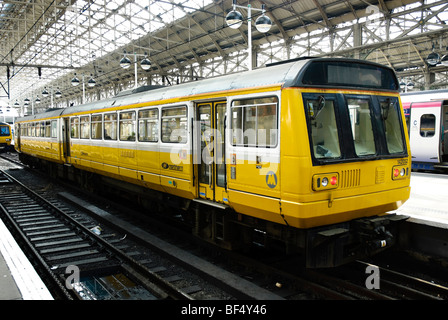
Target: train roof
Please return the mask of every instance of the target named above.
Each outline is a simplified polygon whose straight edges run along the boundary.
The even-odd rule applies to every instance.
[[[114,97],[77,106],[47,112],[21,118],[16,121],[27,121],[67,115],[92,110],[99,110],[109,108],[156,101],[209,94],[217,92],[273,86],[277,85],[283,88],[297,86],[335,86],[330,83],[328,73],[323,71],[319,64],[330,63],[339,64],[344,63],[349,64],[356,63],[358,67],[368,68],[391,74],[392,80],[385,86],[377,87],[380,89],[398,91],[398,83],[392,69],[382,65],[360,60],[337,58],[299,58],[294,61],[275,64],[268,67],[206,79],[166,87],[154,86],[140,93],[138,89],[121,93]],[[351,84],[347,82],[346,87],[356,87],[361,82],[350,80]],[[346,79],[353,78],[353,72],[347,72]],[[326,82],[321,84],[325,72]],[[340,85],[345,86],[341,81]]]

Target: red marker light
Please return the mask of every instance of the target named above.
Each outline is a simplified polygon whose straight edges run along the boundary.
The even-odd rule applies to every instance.
[[[336,185],[337,183],[337,178],[338,177],[334,176],[330,179],[330,184],[332,185]]]
[[[393,171],[394,177],[398,177],[400,172],[399,169],[394,169],[394,173]]]

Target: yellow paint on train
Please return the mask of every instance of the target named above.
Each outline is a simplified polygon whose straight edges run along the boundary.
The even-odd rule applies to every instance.
[[[200,92],[182,93],[182,89],[165,99],[163,90],[177,90],[175,85],[172,89],[160,89],[160,97],[141,102],[136,103],[129,99],[117,106],[105,103],[101,107],[69,108],[56,117],[19,120],[19,127],[53,120],[57,121],[58,130],[57,139],[30,136],[28,131],[20,137],[19,152],[122,180],[189,199],[201,199],[226,205],[239,213],[297,228],[308,228],[336,223],[373,215],[380,215],[395,209],[409,197],[410,167],[411,161],[408,137],[404,134],[403,125],[391,136],[380,131],[393,122],[405,124],[403,110],[395,103],[399,98],[397,91],[362,88],[350,88],[336,89],[337,85],[289,85],[277,80],[273,84],[242,87]],[[124,136],[108,140],[104,134],[107,114],[117,114],[114,124],[117,136],[128,134],[129,141],[124,140]],[[140,132],[151,130],[155,122],[155,141],[141,141]],[[80,132],[69,138],[67,133],[59,128],[63,125],[81,126]],[[93,116],[101,116],[99,136],[92,139]],[[405,169],[403,179],[394,179],[393,168],[399,165]],[[177,138],[167,131],[170,125],[183,132]],[[217,164],[219,150],[224,152],[225,163]],[[203,158],[205,153],[210,158],[209,162],[195,163],[195,159]],[[228,130],[218,139],[219,124]],[[85,139],[82,138],[82,120],[86,123]],[[260,74],[269,74],[269,70],[255,70]],[[225,109],[225,121],[221,112],[220,104]],[[290,74],[292,70],[283,68],[283,74]],[[303,68],[306,63],[297,63],[296,68]],[[343,139],[352,135],[353,141]],[[365,123],[371,117],[372,125]],[[119,130],[135,130],[128,133]],[[150,110],[155,111],[152,119]]]

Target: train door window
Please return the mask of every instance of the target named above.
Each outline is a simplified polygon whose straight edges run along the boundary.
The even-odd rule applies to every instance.
[[[395,154],[404,153],[404,145],[402,131],[401,120],[400,122],[401,115],[398,100],[397,98],[389,98],[385,99],[380,99],[381,114],[384,126],[386,138],[387,147],[389,154]]]
[[[341,157],[338,129],[337,125],[335,109],[335,99],[321,95],[315,98],[305,99],[305,105],[306,105],[312,144],[313,153],[316,159],[335,159]]]
[[[45,124],[45,137],[50,138],[51,136],[51,123],[50,121],[46,121]]]
[[[123,141],[134,141],[136,140],[135,131],[135,111],[130,111],[132,112],[124,112],[120,113],[120,122],[119,126],[120,130],[120,140]]]
[[[91,138],[94,139],[102,139],[102,130],[103,132],[102,125],[102,116],[101,114],[99,115],[92,115],[91,118]]]
[[[138,129],[139,135],[138,137],[139,141],[148,142],[158,142],[158,110],[156,107],[155,109],[141,110],[138,114]]]
[[[90,137],[90,121],[89,116],[82,116],[84,117],[80,117],[80,129],[81,139],[89,139]]]
[[[186,143],[188,135],[187,124],[187,110],[185,105],[180,107],[168,107],[162,109],[162,142],[169,143]]]
[[[71,138],[79,138],[79,119],[78,117],[74,117],[70,119],[70,126]]]
[[[420,121],[420,135],[423,137],[433,137],[435,134],[435,132],[436,118],[434,114],[425,114],[421,116]]]
[[[371,117],[371,113],[369,105],[369,100],[365,99],[352,98],[348,98],[347,101],[350,117],[352,131],[356,154],[359,156],[365,156],[375,154],[376,152],[373,130]]]
[[[231,111],[232,119],[232,145],[238,145],[264,147],[275,147],[277,144],[278,117],[277,113],[278,97],[267,97],[263,98],[236,100],[232,101],[232,107]]]
[[[117,140],[117,115],[116,113],[113,113],[109,114],[105,114],[104,117],[104,139],[107,140]]]
[[[57,120],[52,120],[51,123],[51,137],[53,138],[57,138]]]

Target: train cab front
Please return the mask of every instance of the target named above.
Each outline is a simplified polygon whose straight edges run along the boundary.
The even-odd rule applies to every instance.
[[[309,153],[299,158],[297,166],[297,176],[307,177],[309,183],[302,185],[295,199],[284,191],[288,198],[282,204],[282,212],[288,224],[307,230],[306,239],[307,267],[331,267],[372,254],[389,247],[395,243],[399,224],[405,217],[387,214],[399,207],[410,197],[410,186],[411,160],[408,138],[405,131],[403,110],[400,104],[398,94],[394,92],[343,90],[323,90],[305,89],[300,92],[305,114],[303,135],[308,137]],[[289,168],[282,168],[284,175]]]

